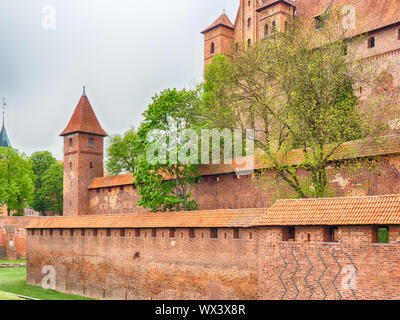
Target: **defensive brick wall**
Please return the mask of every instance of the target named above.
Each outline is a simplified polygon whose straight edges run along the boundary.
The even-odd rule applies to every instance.
[[[71,229],[41,229],[29,230],[28,243],[27,283],[40,286],[45,275],[42,271],[44,266],[54,266],[56,289],[61,292],[78,294],[100,299],[400,299],[400,293],[400,226],[389,226],[389,244],[374,244],[375,226],[339,226],[337,242],[324,242],[325,227],[296,227],[296,241],[282,241],[285,228],[279,227],[239,228],[218,228],[218,238],[212,238],[216,230],[205,228],[178,228],[170,235],[170,229],[150,229],[74,229],[71,235]]]
[[[197,202],[200,210],[255,208],[269,207],[276,198],[287,198],[293,196],[293,192],[289,189],[285,183],[276,178],[276,172],[272,170],[263,173],[263,179],[255,178],[251,175],[236,175],[236,173],[227,173],[203,176],[200,182],[194,185],[192,198]],[[327,168],[330,188],[335,192],[336,196],[364,196],[395,194],[400,193],[400,158],[399,155],[381,156],[378,165],[372,165],[365,159],[365,164],[358,167],[344,168],[340,170],[331,167]],[[89,197],[90,201],[89,214],[93,215],[102,214],[115,214],[138,213],[146,211],[142,207],[138,207],[136,203],[139,199],[136,187],[132,184],[123,186],[116,186],[89,190]]]
[[[0,216],[0,259],[8,259],[12,260],[14,258],[26,258],[26,231],[25,226],[35,219],[41,219],[38,217],[4,217]],[[11,239],[11,245],[9,244]]]

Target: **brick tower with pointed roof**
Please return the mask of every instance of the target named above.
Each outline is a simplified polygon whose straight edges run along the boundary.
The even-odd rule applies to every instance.
[[[67,126],[60,136],[64,137],[64,216],[80,216],[89,214],[89,193],[88,186],[94,178],[103,176],[103,160],[104,138],[108,135],[101,126],[95,114],[84,89],[83,93]]]
[[[230,20],[225,13],[218,17],[216,21],[202,32],[204,35],[204,63],[207,64],[211,62],[212,58],[216,55],[223,53],[229,55],[232,49],[234,36],[234,27]]]

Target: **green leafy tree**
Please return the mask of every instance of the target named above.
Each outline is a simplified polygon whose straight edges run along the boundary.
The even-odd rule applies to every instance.
[[[46,209],[62,215],[63,211],[63,165],[56,162],[51,165],[44,173],[42,177],[42,182],[43,184],[42,189],[42,193],[46,201]]]
[[[241,47],[236,54],[228,58],[222,55],[215,57],[206,70],[205,75],[203,113],[217,127],[255,129],[254,142],[269,163],[272,163],[280,179],[290,187],[298,197],[323,197],[329,195],[326,167],[332,156],[344,142],[366,136],[369,123],[367,119],[363,119],[357,107],[358,99],[354,92],[354,88],[367,84],[367,78],[361,64],[352,54],[348,48],[345,32],[336,28],[338,24],[326,22],[326,26],[317,32],[304,26],[301,21],[293,20],[288,26],[286,32],[274,32],[266,39],[245,49]],[[292,149],[301,149],[302,160],[300,164],[293,165],[289,154]],[[305,170],[307,174],[300,174]]]
[[[58,162],[56,160],[49,151],[40,151],[40,152],[36,152],[31,155],[30,159],[32,166],[33,172],[36,176],[33,197],[29,204],[31,208],[43,215],[46,215],[46,211],[50,210],[52,204],[48,196],[44,190],[45,186],[44,183],[43,178],[49,168]]]
[[[135,174],[135,183],[141,198],[137,204],[146,208],[150,208],[154,211],[169,211],[194,210],[198,208],[196,202],[191,199],[191,190],[200,177],[198,173],[199,166],[197,160],[197,154],[192,153],[188,155],[185,149],[191,143],[179,135],[189,128],[193,130],[199,127],[198,111],[200,100],[199,91],[168,89],[153,97],[152,103],[144,113],[144,120],[139,129],[138,134],[142,145],[143,155],[140,159]],[[164,158],[160,156],[160,160],[149,159],[152,157],[156,158],[161,155],[149,150],[160,150],[164,148],[166,152]]]
[[[12,211],[16,211],[15,215],[23,215],[23,210],[26,206],[26,203],[30,201],[32,197],[34,188],[34,181],[35,177],[30,162],[24,154],[20,154],[17,150],[10,147],[0,147],[0,204],[7,205],[8,215],[10,216]]]
[[[111,137],[108,143],[107,152],[107,156],[106,167],[107,171],[111,174],[130,173],[134,173],[137,166],[138,159],[143,152],[138,136],[134,128],[130,128],[123,136],[119,135],[115,135]]]

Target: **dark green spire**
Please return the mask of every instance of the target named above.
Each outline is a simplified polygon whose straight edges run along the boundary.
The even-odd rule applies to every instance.
[[[3,119],[2,128],[0,132],[0,147],[7,147],[11,146],[11,144],[6,131],[4,123],[5,123],[5,107],[6,103],[5,102],[5,98],[3,98]]]

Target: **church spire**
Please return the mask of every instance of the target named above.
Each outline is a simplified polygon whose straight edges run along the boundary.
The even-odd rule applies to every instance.
[[[6,131],[5,126],[5,108],[6,104],[5,99],[3,96],[2,107],[3,118],[2,121],[2,127],[0,133],[0,147],[7,147],[11,146],[11,144]]]

